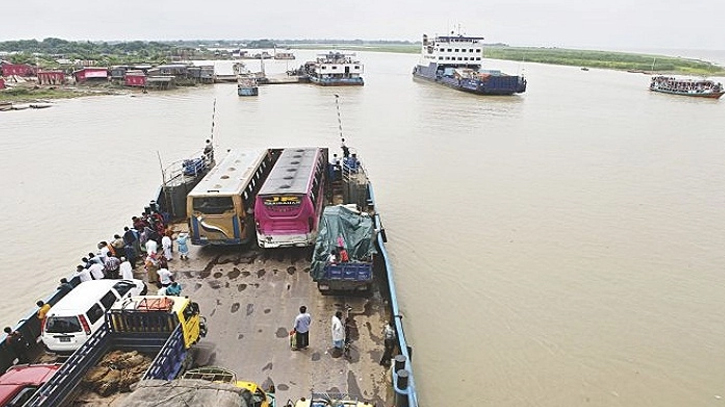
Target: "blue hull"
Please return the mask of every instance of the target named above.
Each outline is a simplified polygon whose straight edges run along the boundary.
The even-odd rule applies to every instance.
[[[258,96],[258,88],[256,87],[251,88],[243,87],[238,87],[238,96]]]
[[[419,65],[414,68],[413,77],[441,84],[457,90],[483,95],[512,95],[515,93],[523,93],[526,89],[526,80],[522,77],[518,76],[500,75],[491,75],[484,79],[458,79],[452,76],[448,76],[443,74],[436,64],[430,64],[428,67]]]

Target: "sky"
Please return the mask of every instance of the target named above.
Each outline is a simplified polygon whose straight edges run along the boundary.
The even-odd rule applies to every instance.
[[[725,33],[719,22],[725,14],[725,0],[692,0],[688,1],[656,0],[514,0],[502,1],[480,0],[401,0],[306,0],[302,1],[280,0],[273,1],[253,0],[146,0],[59,2],[44,0],[4,1],[0,18],[0,41],[52,37],[70,40],[139,40],[216,39],[354,39],[419,40],[424,33],[434,35],[452,31],[485,37],[485,42],[504,43],[514,46],[565,47],[595,49],[725,49]]]

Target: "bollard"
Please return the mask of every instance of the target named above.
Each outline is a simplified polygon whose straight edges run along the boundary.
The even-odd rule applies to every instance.
[[[394,361],[394,371],[397,372],[403,369],[405,369],[405,364],[407,360],[406,356],[400,354],[395,356]]]
[[[395,394],[395,407],[408,407],[408,387],[409,373],[406,369],[402,369],[397,371],[397,390]]]

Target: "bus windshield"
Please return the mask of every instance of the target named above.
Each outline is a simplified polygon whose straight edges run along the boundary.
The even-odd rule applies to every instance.
[[[226,197],[215,196],[213,197],[195,197],[193,200],[193,210],[206,214],[220,214],[234,209],[233,198],[228,196]]]

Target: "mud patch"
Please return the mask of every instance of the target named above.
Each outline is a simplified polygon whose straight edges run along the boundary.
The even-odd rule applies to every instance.
[[[244,291],[247,287],[247,285],[245,284],[239,284],[237,287],[238,291],[240,292]]]
[[[310,270],[310,269],[311,268],[307,267],[305,268],[304,268],[303,272],[309,274]]]
[[[227,274],[228,278],[230,279],[234,279],[238,278],[241,273],[241,272],[238,268],[234,267],[234,269]]]
[[[209,315],[209,317],[215,316],[214,315],[216,311],[216,308],[214,309],[213,309]]]
[[[289,267],[288,266],[287,270],[286,270],[289,275],[294,275],[297,269],[293,266]]]
[[[272,370],[273,366],[273,363],[269,362],[271,363],[269,363],[262,368],[262,371],[271,370]]]
[[[192,278],[192,273],[189,271],[183,271],[182,274],[185,278],[189,279]]]
[[[242,277],[248,277],[252,274],[248,271],[244,271],[241,273]]]
[[[238,335],[237,339],[240,340],[244,338],[244,335],[242,334],[238,334]]]
[[[213,289],[217,289],[221,288],[222,283],[217,280],[212,280],[208,282],[209,286],[209,287]]]
[[[271,311],[272,310],[268,308],[263,311],[264,313],[265,314],[269,314]]]
[[[232,304],[231,309],[231,313],[235,313],[239,310],[240,306],[241,305],[237,302],[236,302]]]
[[[352,398],[356,398],[361,399],[363,395],[360,389],[355,375],[353,371],[349,369],[347,377],[347,392]]]
[[[277,387],[277,389],[284,391],[285,391],[289,390],[289,386],[285,384],[279,384]]]
[[[286,328],[282,327],[279,327],[275,332],[275,336],[278,338],[284,338],[289,336],[289,332]]]
[[[252,303],[248,304],[247,303],[246,311],[246,315],[249,316],[254,312],[254,304],[250,304]]]
[[[318,352],[316,352],[312,354],[311,359],[313,361],[319,361],[321,358],[321,354]]]
[[[266,273],[266,270],[264,269],[260,269],[262,270],[257,271],[257,276],[258,278],[262,278]]]
[[[225,288],[229,288],[230,287],[230,283],[227,281],[225,284]]]
[[[222,277],[223,273],[221,272],[215,272],[213,275],[213,277],[217,279]]]

